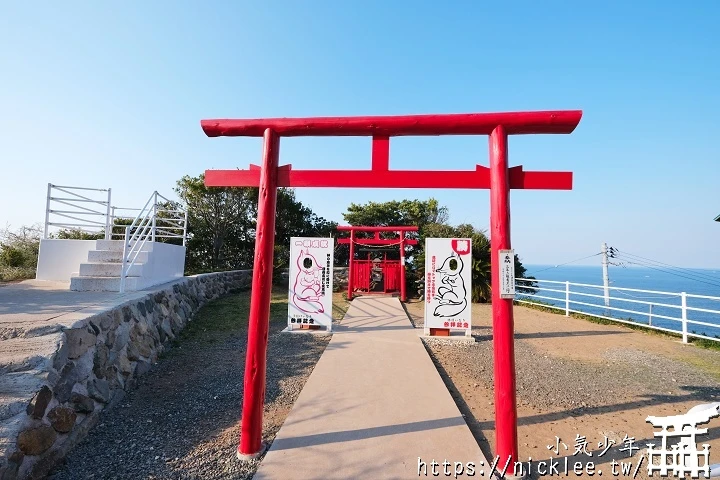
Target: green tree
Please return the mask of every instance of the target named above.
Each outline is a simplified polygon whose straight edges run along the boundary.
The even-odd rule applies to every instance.
[[[432,198],[425,201],[419,199],[383,202],[370,202],[361,205],[351,204],[343,216],[346,222],[353,226],[418,226],[418,233],[410,232],[408,238],[419,240],[418,246],[407,246],[405,250],[406,262],[406,283],[411,293],[417,277],[417,266],[416,257],[422,250],[422,241],[425,228],[439,228],[448,221],[448,211],[446,207],[442,207],[436,199]],[[349,247],[338,249],[339,257],[349,258]],[[391,251],[387,253],[389,259],[399,259],[399,252]],[[390,232],[380,236],[389,238],[396,235]],[[363,238],[362,233],[358,237]]]
[[[255,187],[206,187],[203,174],[196,177],[185,176],[177,182],[176,192],[186,205],[188,212],[188,230],[186,270],[193,273],[208,271],[248,268],[253,267],[259,189]],[[274,257],[274,268],[287,268],[289,261],[289,241],[292,236],[329,236],[338,224],[318,216],[308,207],[297,200],[294,190],[286,188],[279,188],[277,194]]]
[[[14,232],[8,227],[0,231],[0,281],[5,281],[26,279],[35,277],[38,257],[40,240],[43,234],[42,228],[38,225],[31,226],[23,226]]]
[[[330,237],[337,227],[337,223],[330,221],[318,216],[308,207],[297,200],[294,190],[286,188],[279,188],[277,197],[274,262],[275,268],[287,268],[289,264],[289,245],[291,237]]]
[[[104,230],[97,232],[88,232],[79,228],[71,228],[69,229],[62,229],[53,234],[50,234],[51,238],[63,239],[82,240],[95,240],[104,238]]]
[[[523,265],[517,253],[515,255],[514,261],[515,265],[515,278],[521,278],[526,279],[529,281],[520,282],[516,287],[516,292],[525,295],[532,295],[536,293],[539,285],[534,276],[530,276],[526,275],[527,269]]]
[[[391,201],[380,203],[372,202],[362,205],[350,204],[347,213],[343,214],[345,221],[354,226],[417,226],[421,232],[427,224],[445,224],[448,219],[448,211],[446,207],[441,207],[436,199],[432,198],[426,201],[414,200]]]
[[[184,176],[178,181],[175,190],[179,197],[185,204],[188,211],[188,231],[186,263],[186,272],[191,273],[246,268],[252,268],[252,252],[254,245],[254,226],[252,220],[256,207],[258,188],[216,187],[207,187],[204,182],[204,173],[196,177]]]

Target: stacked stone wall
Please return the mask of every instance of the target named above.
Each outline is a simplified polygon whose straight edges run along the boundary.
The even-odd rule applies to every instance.
[[[117,402],[151,366],[201,307],[210,301],[232,292],[250,289],[252,272],[248,270],[204,274],[182,279],[165,288],[78,321],[64,330],[56,351],[47,364],[46,380],[29,403],[26,410],[10,419],[7,425],[0,425],[0,430],[12,432],[0,461],[0,480],[43,478],[74,445],[84,438],[97,421],[100,413],[104,408]]]

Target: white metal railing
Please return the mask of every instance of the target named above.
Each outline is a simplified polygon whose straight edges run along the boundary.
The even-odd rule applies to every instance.
[[[141,250],[148,241],[154,242],[160,239],[180,239],[184,247],[187,240],[187,225],[188,213],[186,209],[155,191],[141,209],[112,206],[111,188],[103,189],[63,186],[48,183],[44,236],[45,240],[50,236],[50,227],[67,228],[89,234],[103,234],[105,240],[124,240],[120,291],[124,293],[126,278],[132,266],[136,264]],[[133,220],[130,225],[122,225],[121,219]]]
[[[616,287],[609,287],[610,294],[604,294],[605,286],[557,281],[517,278],[516,287],[535,291],[530,295],[517,294],[516,302],[532,304],[564,311],[566,317],[573,313],[579,313],[616,322],[635,325],[641,325],[647,328],[682,335],[682,343],[688,343],[688,337],[700,338],[720,342],[720,297],[690,294]],[[627,319],[612,316],[613,311],[633,315]],[[710,329],[711,334],[694,332],[693,328],[704,327],[704,331]],[[532,299],[548,300],[554,303],[538,302]],[[674,299],[676,303],[667,303],[662,300]],[[652,295],[654,297],[642,297],[634,294]],[[639,298],[652,298],[652,301],[639,300]],[[641,308],[637,305],[644,305],[643,311],[632,308]],[[624,297],[612,296],[613,291]],[[595,298],[602,302],[592,303]],[[538,287],[532,286],[532,282],[536,282]],[[597,289],[601,294],[593,293]],[[690,307],[689,302],[696,304]],[[647,318],[647,323],[642,321]]]
[[[125,230],[124,225],[116,224],[116,220],[129,219],[134,219],[142,209],[136,208],[119,207],[113,206],[111,209],[111,218],[110,223],[113,227],[110,235],[110,239],[124,239],[125,235]]]
[[[111,189],[101,189],[55,185],[48,183],[44,234],[44,238],[48,238],[50,227],[69,228],[91,234],[105,232],[105,239],[110,239],[111,215]]]
[[[133,265],[135,265],[140,254],[148,241],[153,242],[160,238],[175,238],[182,239],[182,245],[185,246],[187,237],[187,210],[178,206],[156,191],[151,196],[130,225],[125,226],[123,237],[123,252],[120,283],[120,293],[124,293],[125,289],[126,279]],[[159,202],[161,198],[163,203]]]

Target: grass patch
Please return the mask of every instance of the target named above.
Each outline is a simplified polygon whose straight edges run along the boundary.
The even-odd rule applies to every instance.
[[[570,312],[571,317],[588,321],[596,324],[620,326],[625,328],[671,339],[682,339],[682,334],[662,331],[651,328],[644,325],[635,323],[631,324],[619,322],[582,313]],[[513,304],[537,310],[551,313],[564,315],[564,308],[552,308],[550,303],[534,299],[532,304],[513,301]],[[715,341],[688,336],[688,343],[707,349],[720,351],[720,341]],[[636,321],[630,317],[618,319],[632,322]],[[690,333],[698,333],[694,331]]]
[[[174,344],[180,343],[189,339],[203,343],[212,343],[224,337],[229,333],[242,331],[247,329],[250,306],[250,290],[227,295],[210,302],[201,308],[187,324],[176,338]],[[284,324],[287,320],[287,294],[285,290],[274,288],[271,294],[270,313],[270,324]]]
[[[0,265],[0,282],[7,282],[25,280],[30,279],[34,279],[36,275],[35,268],[25,267],[13,267],[4,265]]]
[[[349,308],[350,304],[347,300],[347,292],[341,293],[334,293],[332,303],[332,316],[334,320],[341,320],[344,316]]]
[[[201,308],[187,324],[172,343],[172,348],[162,353],[161,358],[167,358],[172,355],[183,342],[192,341],[197,344],[206,345],[227,339],[230,334],[246,334],[250,307],[251,292],[247,290],[233,293],[212,301]],[[284,327],[287,323],[288,301],[287,288],[275,286],[271,294],[270,313],[270,326]],[[341,320],[349,307],[349,303],[338,294],[334,294],[332,306],[334,320]]]

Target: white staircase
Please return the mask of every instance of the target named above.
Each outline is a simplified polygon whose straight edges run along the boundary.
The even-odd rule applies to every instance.
[[[36,279],[41,280],[66,282],[70,279],[70,291],[112,291],[121,293],[140,290],[181,278],[184,274],[188,217],[187,209],[177,202],[167,199],[156,191],[151,194],[143,208],[124,208],[112,206],[111,189],[98,189],[83,187],[60,186],[49,183],[46,204],[45,233],[40,245]],[[50,235],[50,227],[82,232],[105,237],[101,240],[84,240],[74,237]],[[117,211],[132,212],[133,218],[123,214],[118,217]]]
[[[121,273],[123,258],[123,240],[96,240],[96,249],[88,252],[87,262],[80,264],[78,272],[70,277],[70,289],[74,291],[120,291]],[[143,268],[147,266],[153,251],[153,242],[146,242],[138,253],[136,261],[130,268],[125,280],[125,291],[134,291],[144,288]]]

